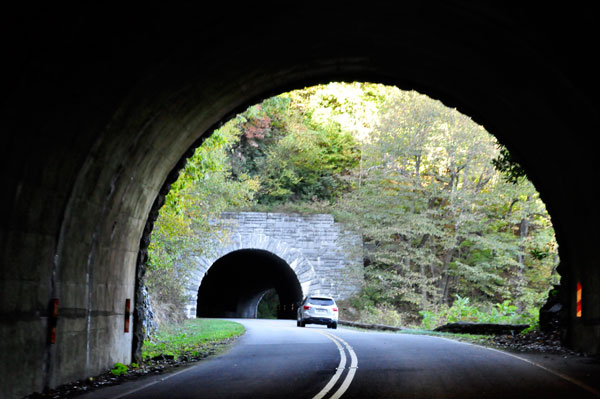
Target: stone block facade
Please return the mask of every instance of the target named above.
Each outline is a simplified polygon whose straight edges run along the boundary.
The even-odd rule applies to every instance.
[[[304,296],[311,294],[329,295],[338,300],[348,298],[360,290],[362,283],[363,247],[361,235],[345,229],[343,225],[335,222],[333,216],[328,214],[315,214],[311,215],[255,212],[227,212],[222,214],[220,219],[211,223],[224,225],[227,237],[224,244],[216,244],[210,255],[196,258],[197,268],[188,286],[189,300],[186,310],[187,317],[195,317],[198,290],[204,275],[214,262],[223,256],[240,249],[259,249],[268,251],[286,261],[298,277]]]

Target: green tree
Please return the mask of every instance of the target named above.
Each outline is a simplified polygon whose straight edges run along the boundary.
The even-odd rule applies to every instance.
[[[258,187],[258,181],[245,175],[240,176],[236,179],[231,179],[231,168],[229,164],[228,151],[239,139],[239,131],[228,126],[213,133],[194,153],[171,188],[155,224],[149,249],[149,258],[147,264],[146,285],[156,311],[163,317],[177,320],[182,318],[185,301],[185,284],[194,265],[194,256],[205,254],[220,240],[226,239],[225,230],[210,221],[226,209],[244,206],[251,202]]]
[[[230,154],[234,176],[248,175],[259,178],[260,186],[256,197],[259,204],[272,205],[293,202],[332,200],[349,188],[344,178],[346,171],[356,166],[359,159],[359,150],[356,140],[350,132],[342,130],[340,124],[334,121],[321,121],[313,119],[312,113],[307,111],[306,104],[299,100],[298,94],[288,93],[267,100],[260,104],[252,107],[230,122],[236,128],[240,130],[243,136]]]
[[[366,269],[365,297],[372,306],[393,304],[399,309],[422,309],[451,304],[457,294],[489,305],[516,297],[520,308],[540,305],[540,297],[533,292],[543,293],[556,260],[556,249],[548,216],[534,188],[526,179],[514,180],[515,184],[508,183],[496,169],[491,161],[499,156],[498,144],[483,128],[456,111],[417,93],[389,89],[383,96],[378,120],[363,151],[364,168],[352,174],[356,190],[345,194],[334,210],[338,218],[360,230],[365,236],[370,264]],[[545,277],[534,280],[532,275]]]

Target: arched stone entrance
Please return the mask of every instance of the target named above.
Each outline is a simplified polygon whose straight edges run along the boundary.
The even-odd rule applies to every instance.
[[[296,305],[303,299],[303,291],[296,274],[289,264],[279,257],[268,251],[255,249],[242,249],[231,252],[220,258],[212,265],[203,278],[198,291],[196,314],[199,317],[215,317],[256,318],[258,305],[264,294],[271,289],[275,289],[279,299],[277,317],[291,319],[295,318]]]
[[[208,270],[223,257],[240,250],[262,250],[274,255],[286,263],[295,274],[301,288],[302,296],[315,293],[329,295],[337,299],[346,299],[359,291],[363,280],[363,264],[362,239],[360,235],[335,222],[333,216],[328,214],[315,214],[309,215],[278,213],[248,212],[224,212],[220,219],[212,222],[223,226],[226,232],[226,244],[213,243],[213,252],[203,257],[196,257],[197,266],[188,285],[188,294],[189,300],[185,310],[187,317],[194,317],[198,314],[196,309],[198,289]]]
[[[301,290],[300,295],[301,299],[309,293],[320,293],[321,287],[312,264],[301,252],[282,241],[263,234],[258,233],[251,236],[239,234],[232,238],[229,245],[218,248],[211,257],[197,257],[198,268],[189,283],[188,288],[189,301],[186,307],[186,313],[188,317],[196,317],[198,313],[197,305],[199,300],[198,295],[201,285],[207,277],[207,272],[222,260],[221,264],[231,260],[234,254],[248,255],[250,259],[262,258],[270,263],[284,263],[293,273]],[[272,285],[259,292],[263,293],[269,288],[276,288]],[[258,291],[253,294],[259,295]],[[234,274],[228,277],[233,278]],[[281,264],[278,269],[282,269]],[[239,256],[235,258],[240,260]]]

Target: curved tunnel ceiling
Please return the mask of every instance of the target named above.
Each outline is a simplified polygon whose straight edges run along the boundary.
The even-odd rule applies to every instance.
[[[220,258],[209,268],[202,281],[198,292],[197,317],[218,317],[251,318],[256,317],[257,306],[264,293],[270,289],[275,289],[279,297],[280,303],[279,318],[295,318],[294,305],[302,300],[302,290],[299,282],[294,272],[286,262],[277,256],[265,250],[251,249],[245,249],[232,252]]]

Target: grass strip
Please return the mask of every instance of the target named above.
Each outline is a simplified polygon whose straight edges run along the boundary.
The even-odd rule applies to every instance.
[[[161,356],[165,357],[167,356],[175,359],[184,358],[196,358],[205,354],[213,354],[218,347],[245,333],[245,329],[243,325],[231,321],[215,319],[189,319],[178,325],[167,325],[162,327],[159,333],[150,339],[145,341],[142,350],[142,357],[145,359],[150,359]]]

